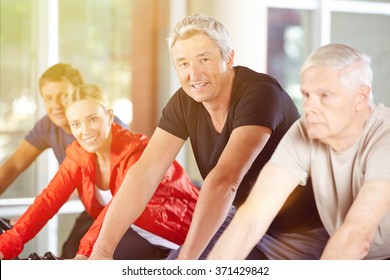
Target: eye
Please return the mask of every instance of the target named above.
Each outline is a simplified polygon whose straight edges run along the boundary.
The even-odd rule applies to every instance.
[[[90,122],[95,122],[99,119],[95,116],[92,116],[90,119]]]
[[[211,60],[207,57],[204,58],[202,58],[201,61],[202,63],[206,63]]]
[[[80,127],[80,123],[78,122],[73,122],[69,125],[74,129],[76,129]]]
[[[52,97],[50,96],[44,96],[43,98],[44,102],[50,102],[52,99]]]
[[[178,68],[183,69],[187,67],[188,67],[189,63],[187,62],[182,62],[178,64]]]
[[[65,102],[68,95],[67,93],[62,93],[60,96],[60,100],[63,102]]]
[[[320,96],[321,100],[326,101],[328,101],[331,97],[332,96],[328,93],[323,92],[323,93],[320,94]]]
[[[310,95],[306,92],[301,92],[303,99],[307,99],[309,96]]]

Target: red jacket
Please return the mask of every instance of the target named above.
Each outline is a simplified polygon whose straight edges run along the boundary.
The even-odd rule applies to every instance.
[[[96,220],[81,241],[78,254],[89,256],[99,233],[108,205],[104,207],[99,203],[95,195],[95,154],[88,153],[75,141],[66,150],[67,155],[56,174],[49,184],[26,211],[13,228],[0,235],[0,251],[6,259],[12,259],[21,253],[25,243],[32,239],[59,210],[76,188],[80,198],[90,216]],[[193,185],[181,166],[175,161],[170,167],[144,211],[134,224],[144,229],[179,245],[183,243],[187,234],[199,192],[198,188]],[[136,135],[114,123],[112,127],[112,138],[110,172],[111,176],[110,183],[111,193],[115,196],[129,168],[138,160],[147,144],[148,140],[146,136]]]

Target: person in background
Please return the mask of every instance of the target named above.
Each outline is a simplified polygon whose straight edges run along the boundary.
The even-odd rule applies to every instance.
[[[329,44],[315,50],[308,56],[301,69],[301,88],[304,104],[304,116],[295,123],[281,141],[270,161],[262,170],[250,195],[238,211],[232,222],[219,240],[209,256],[210,259],[243,259],[264,234],[287,197],[299,184],[303,184],[311,177],[317,206],[323,223],[330,235],[329,239],[320,259],[390,259],[390,109],[381,104],[374,106],[371,89],[373,75],[369,57],[357,49],[341,44]]]
[[[63,101],[66,96],[71,92],[73,87],[84,83],[84,80],[79,70],[69,64],[63,63],[58,63],[48,68],[41,76],[39,80],[39,89],[45,106],[46,114],[40,119],[36,123],[33,128],[25,137],[10,157],[0,165],[0,195],[5,192],[18,176],[31,165],[44,150],[51,148],[60,165],[64,159],[67,146],[72,143],[75,139],[72,134],[64,112]],[[84,210],[76,220],[70,234],[62,246],[61,258],[71,258],[75,256],[81,238],[92,224],[93,220]],[[125,127],[127,126],[116,117],[114,121]],[[8,221],[12,226],[14,223],[14,219]]]
[[[119,192],[119,188],[128,171],[140,157],[148,142],[148,138],[143,135],[135,134],[113,122],[114,116],[113,111],[110,107],[107,96],[96,86],[91,84],[82,84],[75,87],[65,103],[65,111],[73,136],[78,140],[70,144],[66,151],[66,156],[55,176],[34,202],[12,228],[0,235],[0,258],[11,259],[19,254],[23,249],[24,244],[33,238],[53,215],[55,215],[76,188],[82,202],[90,216],[94,219],[94,223],[82,239],[75,259],[85,259],[90,255],[111,199]],[[165,258],[171,250],[176,248],[183,243],[187,234],[199,192],[198,188],[192,184],[189,178],[180,165],[175,160],[167,170],[147,206],[140,209],[141,213],[123,236],[119,246],[115,253],[115,259],[158,259]],[[143,184],[137,184],[134,188],[143,190]],[[126,206],[132,209],[138,206],[129,204]],[[148,191],[143,195],[148,197]]]
[[[169,41],[169,48],[172,60],[181,85],[171,98],[163,111],[162,116],[149,144],[140,159],[128,173],[120,190],[113,200],[90,258],[95,259],[110,259],[122,235],[129,225],[133,223],[155,190],[161,177],[175,158],[187,139],[189,138],[200,173],[204,179],[188,235],[182,247],[172,253],[167,259],[205,259],[211,248],[234,214],[235,210],[246,198],[263,166],[269,159],[279,141],[288,129],[300,116],[292,100],[274,78],[242,66],[233,66],[234,54],[228,32],[222,24],[213,18],[202,15],[195,15],[184,18],[177,24]],[[252,246],[251,259],[318,259],[328,238],[327,234],[319,218],[310,184],[296,189],[273,222],[267,234],[258,247]],[[136,185],[143,185],[145,189],[137,190]],[[127,206],[136,205],[135,209]]]

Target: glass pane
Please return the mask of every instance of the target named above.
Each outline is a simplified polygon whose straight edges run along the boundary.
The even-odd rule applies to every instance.
[[[388,93],[390,86],[390,67],[389,69],[390,55],[389,49],[390,43],[390,17],[382,15],[339,13],[332,13],[331,41],[335,43],[341,43],[350,45],[367,53],[372,58],[372,66],[374,74],[373,89],[375,103],[382,103],[390,107],[390,96]]]
[[[299,70],[304,60],[310,51],[311,17],[311,11],[273,8],[269,8],[268,21],[268,39],[267,62],[267,73],[277,78],[282,85],[293,99],[300,111],[302,111],[302,104],[300,91]]]
[[[123,0],[87,0],[83,1],[75,0],[63,0],[59,2],[59,51],[60,61],[71,64],[80,70],[84,77],[86,82],[95,84],[104,90],[109,97],[114,107],[115,114],[119,116],[124,122],[129,123],[132,117],[131,102],[131,47],[130,43],[132,26],[131,23],[132,5],[133,1]]]
[[[33,1],[7,0],[1,0],[1,35],[0,39],[1,45],[0,94],[0,163],[4,162],[16,148],[25,135],[32,127],[36,119],[36,115],[37,105],[35,99],[35,94],[36,82],[32,70],[34,63],[33,35],[32,28],[34,26],[32,21]],[[32,165],[13,183],[1,197],[4,198],[34,196],[34,165]]]
[[[371,2],[379,2],[386,3],[390,3],[390,0],[345,0],[347,1],[351,1],[355,2],[356,1]]]

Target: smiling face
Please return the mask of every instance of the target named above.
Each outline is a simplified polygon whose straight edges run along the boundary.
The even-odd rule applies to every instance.
[[[352,90],[344,85],[341,81],[341,71],[332,70],[325,66],[314,66],[303,72],[301,76],[301,91],[303,95],[304,107],[304,117],[307,127],[309,137],[313,139],[317,139],[324,143],[331,145],[344,141],[356,133],[359,128],[356,124],[360,118],[360,112],[363,104],[362,100],[366,99],[366,94],[360,94],[358,89]]]
[[[43,84],[41,88],[41,93],[44,103],[47,114],[51,121],[57,126],[63,128],[67,128],[68,122],[65,115],[64,107],[63,102],[66,97],[72,90],[73,86],[68,80],[64,79],[59,81],[49,81]]]
[[[216,101],[225,93],[230,81],[232,67],[233,59],[233,52],[227,61],[223,59],[220,50],[215,42],[202,33],[199,33],[188,39],[178,39],[172,48],[172,57],[176,71],[182,87],[187,94],[197,102],[212,102]]]
[[[111,126],[113,119],[113,115],[112,110],[108,110],[108,111],[96,102],[84,99],[75,102],[67,108],[66,115],[73,135],[81,146],[87,151],[91,153],[101,153],[107,150],[109,151],[111,144]]]

